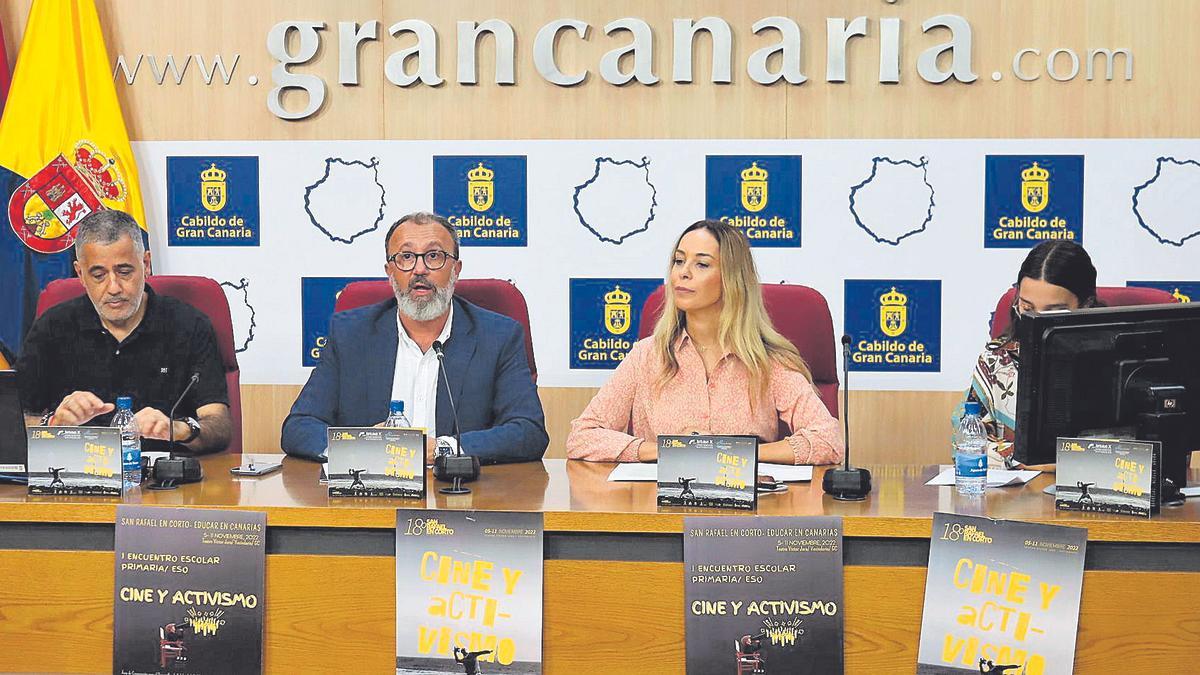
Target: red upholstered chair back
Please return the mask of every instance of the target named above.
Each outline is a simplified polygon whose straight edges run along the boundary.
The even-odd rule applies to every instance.
[[[237,362],[230,309],[224,292],[215,280],[204,277],[176,275],[155,275],[146,280],[156,293],[178,299],[191,305],[205,314],[213,325],[225,371],[233,428],[231,440],[227,452],[238,453],[242,452],[242,433],[239,366]],[[37,309],[38,316],[59,303],[78,297],[84,293],[84,288],[78,277],[52,281],[40,294]]]
[[[529,313],[524,296],[515,285],[507,281],[496,279],[460,279],[455,286],[455,295],[482,308],[507,316],[521,324],[524,330],[526,355],[533,381],[537,383],[537,373],[532,342]],[[346,286],[338,296],[334,311],[339,312],[383,301],[393,297],[393,291],[388,280],[355,281]]]
[[[1177,301],[1172,294],[1160,289],[1144,287],[1097,287],[1097,296],[1100,302],[1109,307],[1173,303]],[[998,301],[992,318],[991,329],[991,338],[997,338],[1008,329],[1011,319],[1009,310],[1017,293],[1015,288],[1009,288]]]
[[[822,401],[834,417],[839,416],[837,363],[832,319],[827,301],[819,291],[803,285],[772,284],[761,286],[767,312],[776,329],[795,345],[811,370],[814,384]],[[664,288],[660,287],[647,298],[643,306],[638,329],[639,339],[650,336],[662,312],[664,301]]]

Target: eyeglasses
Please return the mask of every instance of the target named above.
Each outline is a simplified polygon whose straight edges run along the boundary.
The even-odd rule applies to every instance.
[[[400,271],[406,272],[411,271],[415,268],[418,259],[423,260],[425,267],[432,271],[441,270],[450,258],[457,260],[459,256],[440,250],[432,250],[422,253],[415,253],[407,251],[398,252],[386,258],[387,262],[395,267]]]

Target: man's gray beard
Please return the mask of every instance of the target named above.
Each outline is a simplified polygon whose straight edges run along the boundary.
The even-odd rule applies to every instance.
[[[113,318],[106,316],[102,310],[103,306],[103,300],[99,303],[92,303],[95,310],[98,316],[115,324],[119,324],[129,320],[138,312],[146,296],[144,288],[141,292],[130,298],[129,309],[125,315]]]
[[[452,302],[455,285],[458,279],[457,274],[453,274],[445,288],[438,287],[432,282],[428,282],[433,288],[433,294],[426,300],[422,301],[413,299],[409,294],[407,290],[399,288],[396,282],[389,277],[398,305],[400,313],[411,320],[420,321],[429,321],[440,317],[448,311]]]

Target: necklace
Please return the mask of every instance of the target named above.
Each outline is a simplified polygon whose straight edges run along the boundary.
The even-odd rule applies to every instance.
[[[699,352],[703,353],[716,346],[717,342],[711,343],[707,345],[701,345],[695,338],[688,334],[688,337],[693,345]]]

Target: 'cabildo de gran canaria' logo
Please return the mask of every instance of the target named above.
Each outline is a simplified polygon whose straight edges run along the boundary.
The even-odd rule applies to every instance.
[[[720,220],[742,231],[754,247],[801,247],[801,189],[802,157],[797,155],[707,155],[705,167],[705,212],[707,218]]]
[[[606,329],[613,335],[622,335],[628,331],[632,322],[631,295],[621,290],[619,285],[605,295],[604,317]]]
[[[218,212],[226,205],[227,197],[226,172],[216,167],[215,163],[211,163],[209,168],[201,172],[201,201],[204,208],[211,212]]]
[[[71,162],[61,154],[17,188],[10,198],[8,212],[10,224],[14,232],[27,247],[40,253],[58,253],[73,245],[75,238],[74,228],[86,215],[106,208],[101,200],[118,202],[126,200],[127,192],[124,180],[114,160],[105,155],[89,141],[83,140],[76,144]]]
[[[758,167],[756,160],[750,167],[741,172],[741,179],[740,190],[742,206],[748,211],[754,213],[761,211],[767,206],[768,198],[768,172],[764,169]]]
[[[1045,240],[1063,239],[1083,243],[1083,195],[1084,157],[1080,155],[987,155],[985,161],[984,248],[1030,248]]]
[[[493,205],[495,194],[494,178],[495,172],[487,168],[480,162],[476,168],[467,172],[468,182],[467,190],[468,194],[468,203],[473,210],[480,212],[485,212]]]
[[[1141,281],[1130,281],[1126,284],[1131,287],[1142,287],[1155,288],[1169,293],[1177,303],[1191,303],[1200,293],[1200,281],[1177,280]]]
[[[570,347],[570,369],[615,369],[632,348],[637,338],[639,314],[648,297],[663,284],[661,279],[620,278],[574,278],[569,280]]]
[[[888,279],[864,280],[845,280],[845,332],[851,336],[850,369],[858,371],[892,372],[936,372],[940,370],[941,317],[941,281]]]
[[[167,161],[167,178],[168,246],[258,246],[260,229],[259,176],[259,161],[257,156],[168,156]]]
[[[433,160],[433,210],[446,217],[458,235],[460,244],[464,246],[486,246],[523,247],[527,245],[527,157],[523,155],[460,155],[448,156],[434,155]]]
[[[899,291],[893,286],[890,291],[880,296],[880,328],[884,334],[890,337],[897,337],[903,334],[908,325],[907,308],[908,297]]]
[[[322,351],[328,345],[328,327],[335,308],[337,299],[345,287],[351,283],[358,281],[379,280],[371,277],[302,277],[300,281],[301,291],[302,365],[306,367],[316,366],[320,359]]]
[[[1024,208],[1031,213],[1038,213],[1045,209],[1049,201],[1049,172],[1045,169],[1040,167],[1035,161],[1031,167],[1021,172],[1021,201]]]

